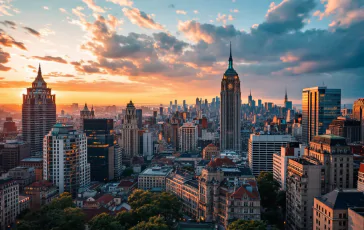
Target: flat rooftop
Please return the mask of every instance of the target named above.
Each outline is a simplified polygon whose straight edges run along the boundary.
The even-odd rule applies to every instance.
[[[42,162],[43,160],[43,158],[32,157],[30,158],[25,158],[20,161],[22,162]]]
[[[148,168],[143,171],[138,175],[140,176],[166,176],[174,169],[167,167],[151,167],[153,168]]]

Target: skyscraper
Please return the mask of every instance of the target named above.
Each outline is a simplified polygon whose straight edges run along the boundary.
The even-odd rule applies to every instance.
[[[364,98],[360,98],[354,102],[353,109],[353,117],[355,120],[360,121],[360,141],[364,143]]]
[[[30,144],[31,156],[41,156],[43,148],[43,139],[46,134],[52,129],[52,127],[56,122],[56,105],[55,101],[56,99],[54,94],[52,95],[51,89],[47,88],[47,84],[44,80],[42,76],[41,67],[39,66],[37,78],[33,82],[31,88],[27,88],[27,94],[23,94],[22,117],[22,132],[23,140]]]
[[[231,51],[231,43],[230,46],[230,53],[228,69],[226,71],[221,82],[221,102],[220,135],[220,150],[231,150],[240,151],[240,135],[241,119],[240,121],[241,113],[241,99],[240,82],[239,77],[237,73],[233,67],[233,61]]]
[[[43,179],[50,181],[59,188],[59,193],[68,192],[75,196],[80,188],[90,185],[90,165],[87,161],[87,147],[86,136],[84,133],[73,130],[73,127],[69,125],[55,124],[52,129],[45,137],[43,143]]]
[[[136,109],[135,111],[137,119],[137,123],[138,129],[141,129],[143,124],[142,121],[143,114],[142,109]]]
[[[80,120],[79,129],[82,133],[84,130],[84,119],[94,119],[95,117],[93,106],[92,105],[91,112],[88,108],[87,103],[85,103],[84,108],[84,109],[80,111]]]
[[[137,121],[136,110],[134,105],[132,101],[129,101],[131,102],[127,104],[126,113],[126,114],[124,118],[124,122],[123,126],[121,130],[121,136],[119,144],[124,150],[123,160],[126,164],[130,164],[133,157],[138,155],[139,145],[138,130]]]
[[[288,101],[287,88],[285,91],[284,106],[287,110],[291,110],[292,108],[292,101]]]
[[[333,120],[340,116],[341,98],[341,89],[329,89],[323,85],[319,87],[305,88],[302,93],[302,141],[307,144],[311,141],[314,136],[325,134],[326,130],[330,124]]]
[[[180,146],[180,151],[183,152],[192,152],[196,150],[197,149],[198,133],[198,128],[195,124],[191,123],[185,123],[179,128]]]
[[[250,93],[248,97],[248,105],[251,106],[252,102],[252,97],[251,90],[250,88]]]

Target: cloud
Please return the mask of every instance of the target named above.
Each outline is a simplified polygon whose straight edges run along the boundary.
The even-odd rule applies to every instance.
[[[23,27],[27,32],[37,37],[40,37],[41,34],[37,31],[29,27]]]
[[[257,29],[261,31],[278,34],[284,33],[292,31],[296,31],[302,29],[304,26],[305,19],[307,19],[310,15],[309,13],[313,10],[316,5],[314,0],[283,0],[280,4],[276,5],[273,2],[270,6],[270,8],[267,13],[265,22],[259,25]]]
[[[237,9],[230,9],[230,12],[234,13],[238,13],[240,11]]]
[[[95,12],[99,13],[103,13],[106,11],[103,9],[99,6],[97,6],[95,2],[93,1],[95,0],[82,0],[88,7],[89,8]]]
[[[130,6],[130,8],[133,4],[133,1],[131,0],[106,0],[109,2],[113,2],[111,3],[117,4],[121,6]]]
[[[223,22],[223,24],[226,24],[227,16],[224,14],[222,14],[218,13],[218,15],[216,19],[217,22]]]
[[[168,4],[168,8],[175,8],[175,5],[174,4],[170,4],[169,6]]]
[[[16,29],[16,23],[12,21],[4,20],[6,21],[1,21],[0,23],[6,26],[7,27],[9,27],[13,29]]]
[[[163,26],[160,24],[154,21],[151,16],[140,10],[136,8],[127,9],[129,8],[123,8],[122,10],[124,14],[132,23],[144,28],[160,30],[164,30]]]
[[[0,1],[0,16],[13,16],[12,12],[13,13],[19,13],[20,11],[12,6],[10,0],[6,0],[8,1]]]
[[[75,75],[63,73],[61,72],[50,72],[46,74],[43,74],[43,76],[50,77],[62,77],[71,78],[75,78]]]
[[[45,10],[49,10],[49,7],[45,6],[43,6],[44,11]]]
[[[200,12],[197,10],[192,11],[195,13],[193,14],[198,14]]]
[[[36,59],[46,61],[56,62],[64,64],[67,64],[68,62],[62,58],[61,57],[45,56],[44,57],[38,56],[32,56],[33,59]]]
[[[156,47],[161,50],[164,50],[168,52],[172,52],[178,54],[182,53],[183,49],[187,47],[189,45],[188,44],[184,42],[177,39],[176,38],[176,37],[170,35],[164,32],[159,32],[161,33],[155,33],[154,32],[153,37],[155,41],[155,47]]]
[[[176,13],[179,14],[185,15],[188,13],[186,11],[180,10],[176,10]]]
[[[31,69],[36,70],[37,68],[31,65],[27,65],[27,67]]]
[[[67,10],[63,8],[59,8],[59,11],[63,13],[68,14]]]
[[[8,63],[10,58],[10,54],[6,52],[2,51],[1,47],[0,49],[0,71],[7,71],[11,69],[10,67],[7,67],[2,64],[4,64]]]
[[[18,48],[23,50],[27,50],[25,46],[22,42],[18,42],[13,38],[5,33],[5,32],[0,30],[0,45],[7,47],[12,47],[14,46]]]

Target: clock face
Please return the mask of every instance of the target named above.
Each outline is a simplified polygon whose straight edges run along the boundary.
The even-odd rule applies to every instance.
[[[233,89],[233,85],[230,83],[229,85],[228,83],[228,88],[229,90]]]

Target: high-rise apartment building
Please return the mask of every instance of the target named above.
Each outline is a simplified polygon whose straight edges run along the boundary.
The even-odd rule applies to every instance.
[[[143,114],[142,109],[136,109],[135,112],[137,120],[137,123],[138,129],[142,129],[142,119],[143,115],[141,114]]]
[[[87,160],[90,165],[91,181],[100,181],[102,182],[114,179],[114,163],[115,157],[114,142],[115,140],[113,126],[113,119],[84,119],[84,131],[87,137]]]
[[[281,151],[273,154],[273,176],[276,181],[280,184],[281,188],[281,189],[286,190],[286,182],[287,172],[288,160],[291,159],[296,159],[302,156],[303,155],[305,146],[301,144],[298,143],[300,142],[288,142],[286,145],[281,147]]]
[[[197,147],[198,137],[198,127],[193,123],[184,123],[179,129],[179,136],[180,140],[179,145],[180,143],[180,151],[183,152],[191,152],[196,151]]]
[[[241,126],[241,97],[240,80],[238,74],[233,67],[233,60],[231,50],[231,43],[230,46],[230,53],[228,69],[224,72],[223,78],[221,82],[221,91],[220,120],[220,148],[222,151],[227,150],[232,150],[240,152],[241,148],[240,132]]]
[[[338,117],[341,113],[341,89],[329,89],[324,86],[318,86],[320,87],[304,88],[302,94],[302,139],[303,143],[308,144],[315,136],[325,134],[327,129],[332,121]]]
[[[43,80],[41,69],[39,65],[38,73],[37,77],[33,82],[31,88],[27,88],[27,94],[23,94],[22,115],[22,134],[23,140],[29,144],[32,157],[33,156],[42,156],[43,147],[42,146],[44,136],[48,134],[52,127],[56,122],[56,98],[54,94],[52,95],[51,89],[47,87],[47,83]]]
[[[13,180],[9,178],[4,178],[6,179],[0,179],[0,229],[3,230],[7,229],[11,229],[11,227],[15,222],[16,218],[19,213],[19,202],[18,204],[19,196],[19,185]]]
[[[364,98],[360,98],[354,102],[353,109],[353,117],[355,120],[360,121],[360,141],[364,143]]]
[[[143,133],[143,156],[151,159],[151,158],[153,154],[153,146],[152,133],[148,131],[147,131]]]
[[[120,131],[121,137],[119,140],[119,145],[124,149],[123,162],[126,164],[130,164],[133,157],[138,156],[139,147],[138,128],[138,124],[135,106],[134,105],[132,101],[131,101],[127,104],[126,113],[124,117],[124,123],[121,130]]]
[[[316,165],[308,161],[304,158],[300,158],[298,159],[289,159],[288,162],[286,188],[286,228],[289,229],[312,230],[313,206],[314,201],[314,197],[321,195],[321,172],[322,165]]]
[[[4,143],[0,143],[0,169],[7,171],[11,169],[20,165],[20,161],[25,158],[30,157],[30,151],[29,144],[26,143],[22,141],[14,140],[6,140],[6,142]]]
[[[119,179],[122,175],[123,170],[122,159],[123,149],[118,145],[120,144],[115,144],[114,147],[114,179]]]
[[[254,134],[250,134],[250,137],[248,145],[248,159],[249,165],[254,175],[259,175],[260,171],[273,172],[273,154],[281,151],[281,146],[285,146],[287,143],[292,141],[292,135],[276,135],[260,134],[262,135]]]
[[[43,179],[51,182],[58,187],[59,193],[68,192],[75,196],[80,188],[87,187],[90,183],[90,165],[87,161],[87,142],[86,135],[73,129],[70,125],[55,124],[52,129],[45,137],[43,143]]]

